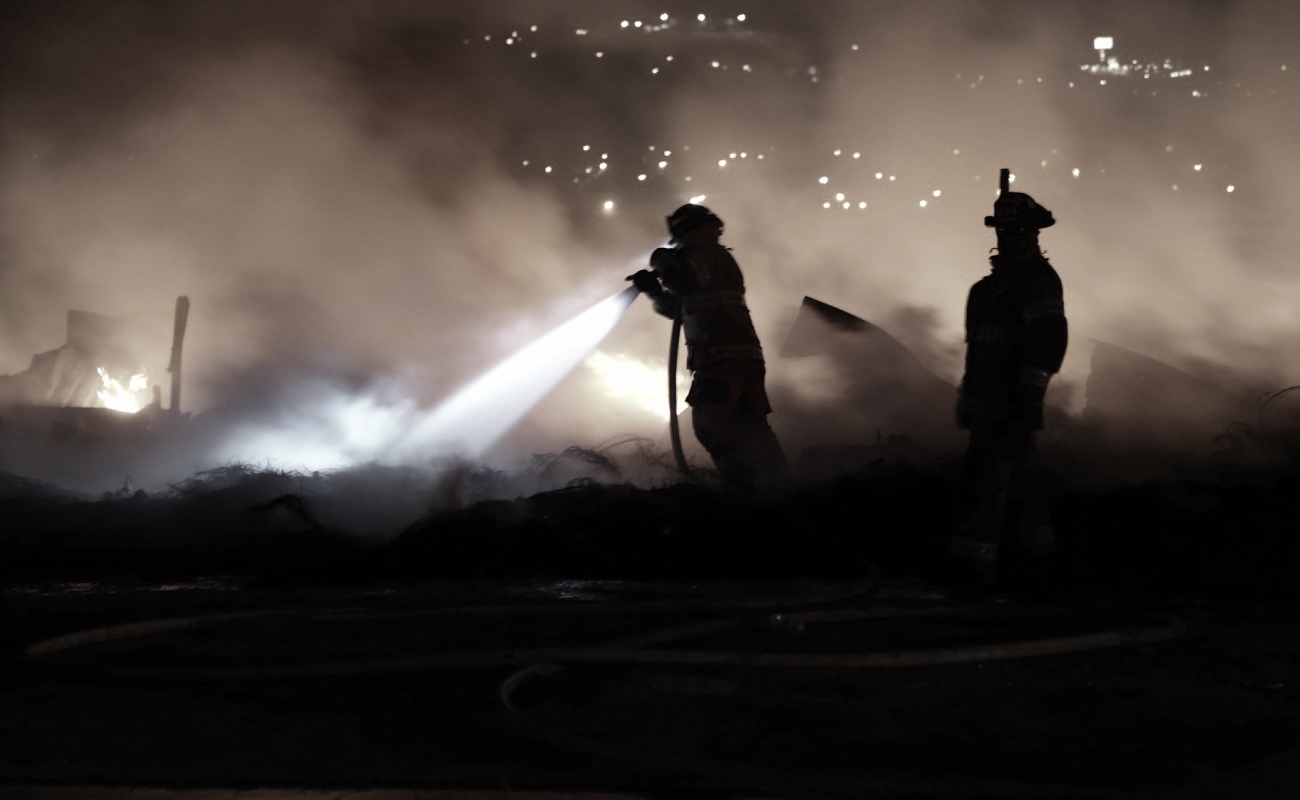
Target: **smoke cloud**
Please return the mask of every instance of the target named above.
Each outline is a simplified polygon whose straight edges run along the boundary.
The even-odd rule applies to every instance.
[[[1246,396],[1300,382],[1297,251],[1297,98],[1294,47],[1300,12],[1287,2],[1100,2],[776,3],[603,2],[434,4],[419,2],[7,2],[0,30],[0,374],[24,370],[33,355],[61,345],[66,310],[157,314],[163,332],[176,296],[191,297],[184,405],[194,413],[219,409],[290,431],[285,414],[311,417],[339,397],[347,408],[429,409],[503,358],[615,291],[665,237],[663,216],[694,196],[718,213],[745,274],[774,397],[817,406],[821,431],[829,416],[871,414],[827,396],[825,364],[775,356],[804,296],[813,296],[885,328],[943,381],[959,379],[965,291],[986,272],[993,234],[984,228],[1002,167],[1060,220],[1041,240],[1064,281],[1073,344],[1051,399],[1073,414],[1084,408],[1092,339],[1150,355]],[[641,409],[592,368],[581,367],[502,443],[511,456],[633,433],[666,441],[662,417]],[[601,348],[663,374],[669,324],[638,302]],[[1158,66],[1157,74],[1097,72],[1093,36],[1114,36],[1117,62]],[[798,447],[799,425],[778,407],[772,423]]]

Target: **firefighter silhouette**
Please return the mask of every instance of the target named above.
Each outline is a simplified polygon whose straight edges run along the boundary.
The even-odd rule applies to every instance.
[[[998,582],[999,548],[1008,532],[1031,560],[1055,550],[1055,538],[1034,461],[1036,431],[1043,429],[1043,399],[1052,375],[1059,371],[1067,348],[1068,334],[1061,280],[1039,248],[1039,231],[1056,223],[1051,213],[1026,194],[1007,191],[1007,171],[1003,169],[1003,189],[984,224],[996,231],[996,252],[989,258],[993,271],[971,287],[966,308],[966,356],[957,409],[958,427],[970,431],[970,443],[962,461],[959,483],[960,523],[950,542],[951,553],[985,586]]]
[[[694,378],[686,399],[692,410],[692,426],[697,439],[709,454],[727,487],[745,491],[775,483],[786,476],[787,461],[767,418],[771,409],[765,389],[765,360],[744,296],[745,287],[742,273],[730,250],[719,243],[724,222],[704,206],[686,203],[667,218],[672,246],[655,250],[650,259],[653,270],[642,270],[630,278],[638,288],[652,298],[657,313],[681,321],[688,350],[687,366]]]

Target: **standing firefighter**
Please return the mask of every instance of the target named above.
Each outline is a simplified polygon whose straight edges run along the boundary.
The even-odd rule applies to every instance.
[[[688,349],[687,366],[694,376],[686,401],[692,408],[692,426],[698,440],[709,454],[727,487],[747,492],[785,477],[786,459],[766,417],[771,410],[765,390],[765,361],[745,300],[743,275],[730,250],[719,243],[724,222],[704,206],[687,203],[667,218],[672,247],[656,249],[650,259],[653,270],[643,270],[630,277],[636,287],[653,299],[656,312],[681,322]]]
[[[1001,192],[984,224],[996,229],[996,253],[990,257],[993,272],[972,286],[966,308],[966,358],[957,411],[958,427],[970,431],[970,444],[963,460],[960,481],[962,521],[951,542],[951,551],[985,586],[997,582],[998,549],[1004,529],[1014,527],[1025,555],[1032,559],[1050,553],[1056,545],[1046,505],[1033,469],[1035,431],[1043,428],[1043,400],[1050,378],[1061,366],[1069,338],[1060,279],[1039,248],[1039,231],[1054,224],[1053,215],[1026,194],[1008,191],[1009,172],[1002,169]]]

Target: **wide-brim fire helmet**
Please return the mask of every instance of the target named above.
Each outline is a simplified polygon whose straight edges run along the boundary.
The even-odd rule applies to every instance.
[[[723,221],[706,207],[696,204],[689,203],[681,206],[666,218],[669,232],[671,236],[670,244],[677,244],[689,233],[706,224],[716,224],[720,230],[724,227]]]
[[[1054,225],[1055,220],[1051,212],[1034,201],[1030,195],[1018,192],[1003,191],[994,203],[994,215],[984,217],[984,224],[988,227],[1007,229],[1019,229],[1040,230]]]

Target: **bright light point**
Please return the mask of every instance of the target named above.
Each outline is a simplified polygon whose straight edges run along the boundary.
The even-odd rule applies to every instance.
[[[532,51],[530,54],[531,59],[532,58],[536,58],[538,56],[537,55],[536,51]]]
[[[528,166],[530,162],[528,161],[530,160],[526,160],[522,161],[522,163],[523,166]]]
[[[856,152],[852,154],[854,159],[859,159],[861,155],[860,152]]]
[[[674,57],[672,55],[668,55],[667,57],[666,55],[666,61],[670,61],[669,62],[673,61]]]
[[[831,202],[827,201],[823,203],[823,208],[828,210],[831,206]]]
[[[625,28],[629,27],[629,23],[627,20],[623,20],[621,23],[620,27]]]
[[[746,15],[742,13],[737,15],[736,19],[741,22],[744,22],[746,19]]]
[[[953,152],[953,155],[959,155],[960,152],[959,149],[955,149],[951,152]]]
[[[851,50],[856,51],[860,50],[859,45],[855,44],[854,44],[852,45],[851,46]]]
[[[1192,168],[1196,171],[1201,171],[1203,165],[1201,164],[1195,164]]]
[[[823,176],[818,179],[819,183],[823,185],[828,184],[829,180],[829,176]]]
[[[879,172],[875,173],[875,177],[878,181],[879,180],[883,178],[883,173]]]
[[[713,68],[717,68],[720,66],[720,62],[719,62],[715,60],[715,61],[710,62]]]
[[[551,173],[552,171],[552,167],[550,166],[546,166],[543,170],[547,173]]]
[[[734,153],[734,152],[729,154],[728,158],[733,159],[737,158],[737,153]]]
[[[656,67],[651,69],[651,73],[654,74],[658,74],[660,68]]]
[[[837,157],[841,155],[842,151],[839,149],[837,149],[833,151],[833,155]]]
[[[742,66],[742,70],[746,72],[751,72],[752,70],[751,66],[749,64],[745,64]]]
[[[1113,37],[1107,36],[1094,37],[1093,47],[1097,50],[1106,50],[1108,51],[1113,49]]]
[[[594,55],[598,58],[603,58],[603,52],[601,51],[597,51]]]
[[[859,209],[866,209],[868,205],[866,201],[861,201],[858,205]]]
[[[590,145],[583,145],[582,148],[583,151],[589,151],[590,149]]]
[[[611,200],[606,200],[603,205],[603,208],[607,211],[614,209],[614,202]]]
[[[657,163],[660,169],[664,168],[668,165],[668,161],[661,161]]]
[[[692,204],[701,204],[706,198],[706,196],[701,194],[690,198],[689,201]]]
[[[924,200],[920,200],[919,203],[920,207],[924,208],[928,205],[928,201]]]
[[[747,153],[745,152],[741,152],[739,157],[743,159],[747,157]]]
[[[646,180],[647,176],[646,174],[641,174],[637,176],[637,181],[642,181]]]
[[[1045,159],[1040,162],[1040,166],[1045,168],[1046,167],[1048,163]]]
[[[932,196],[937,198],[941,196],[941,190],[935,190],[933,191]]]
[[[850,209],[852,204],[849,202],[843,202],[842,207],[846,210]]]
[[[608,167],[606,162],[602,162],[598,165],[600,170],[604,170]]]
[[[706,15],[701,13],[697,15],[697,20],[700,22],[704,22],[706,19]]]
[[[892,182],[896,180],[896,176],[892,175],[890,175],[888,179],[888,180]]]
[[[1235,185],[1229,185],[1225,188],[1227,192],[1231,193],[1235,191]]]
[[[1079,168],[1075,168],[1071,170],[1071,174],[1075,177],[1079,177],[1080,173],[1080,169]]]
[[[668,150],[666,150],[662,153],[665,157],[669,157],[672,155],[672,151]]]
[[[727,164],[727,160],[725,159],[720,159],[718,162],[718,166],[721,168],[725,167]]]
[[[835,196],[836,201],[843,202],[846,196],[842,193],[837,193]]]
[[[531,32],[535,32],[539,29],[537,25],[533,25],[529,28]]]
[[[661,21],[666,21],[669,19],[669,15],[667,13],[663,13],[659,16]]]

